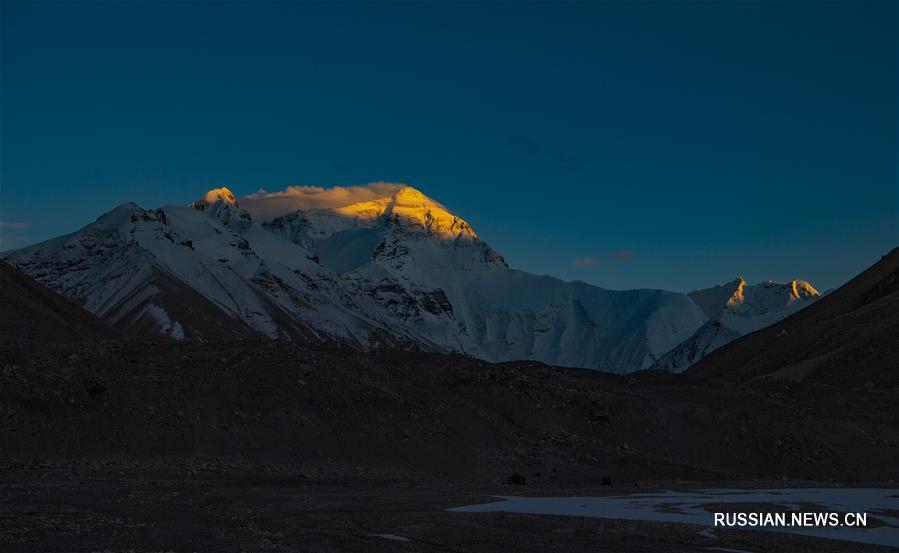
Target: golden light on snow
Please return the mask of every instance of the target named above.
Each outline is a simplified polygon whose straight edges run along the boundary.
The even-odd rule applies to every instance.
[[[433,236],[449,239],[472,239],[478,236],[467,222],[451,213],[443,206],[413,187],[392,183],[373,183],[363,186],[356,186],[328,188],[305,186],[300,187],[294,186],[278,192],[260,192],[240,198],[240,205],[257,220],[266,220],[298,210],[323,210],[355,221],[359,227],[372,226],[379,218],[386,217],[402,225],[418,227]],[[210,194],[220,192],[211,190]]]
[[[448,238],[455,238],[461,236],[476,237],[475,233],[468,223],[448,212],[445,208],[416,189],[408,186],[400,189],[392,195],[369,201],[357,203],[335,209],[338,214],[363,221],[371,221],[386,215],[394,218],[402,224],[423,227],[430,235]]]
[[[364,185],[352,186],[338,186],[327,188],[316,186],[291,186],[279,191],[269,192],[262,190],[239,199],[242,206],[257,220],[268,220],[301,209],[331,209],[374,200],[389,196],[405,187],[401,184],[381,182],[375,182]]]

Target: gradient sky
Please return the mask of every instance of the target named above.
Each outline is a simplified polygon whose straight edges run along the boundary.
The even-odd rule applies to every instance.
[[[2,2],[0,9],[0,231],[4,250],[75,230],[121,202],[134,201],[146,208],[192,201],[210,187],[226,185],[239,195],[297,185],[345,185],[381,181],[410,183],[461,215],[515,267],[615,288],[646,287],[687,290],[744,276],[748,280],[806,278],[822,290],[841,284],[899,243],[899,198],[897,194],[897,62],[899,13],[895,2],[437,3],[367,3],[353,4],[169,2]]]

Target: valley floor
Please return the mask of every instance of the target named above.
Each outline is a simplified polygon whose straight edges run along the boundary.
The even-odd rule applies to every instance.
[[[491,501],[492,495],[601,495],[665,489],[894,486],[899,477],[899,389],[851,388],[768,381],[733,386],[683,375],[648,373],[624,376],[524,362],[492,364],[464,357],[403,353],[366,354],[272,342],[189,343],[117,341],[55,345],[3,339],[0,350],[0,551],[439,551],[443,552],[616,551],[877,551],[877,546],[754,531],[716,530],[712,535],[693,525],[518,514],[447,512],[451,508]],[[506,483],[513,473],[526,478],[521,486]]]
[[[504,486],[481,488],[453,483],[365,482],[346,474],[337,481],[264,473],[223,475],[212,470],[196,475],[118,467],[90,468],[64,464],[4,471],[0,478],[0,551],[124,551],[373,552],[527,552],[564,551],[681,552],[750,551],[819,552],[889,551],[884,547],[756,531],[714,530],[692,525],[520,514],[446,512],[447,508],[491,500],[491,495],[523,492]],[[630,493],[632,488],[546,489],[538,493],[557,495],[590,495]],[[654,482],[642,489],[684,487],[686,483]]]

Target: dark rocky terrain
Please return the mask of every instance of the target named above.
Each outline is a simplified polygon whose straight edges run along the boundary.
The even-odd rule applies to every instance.
[[[737,387],[661,373],[644,373],[628,377],[528,363],[492,364],[459,356],[392,353],[366,354],[272,342],[236,342],[223,344],[114,342],[35,346],[25,341],[5,341],[0,352],[0,448],[11,463],[84,458],[138,462],[150,466],[174,459],[203,459],[222,468],[267,463],[306,473],[349,470],[363,477],[498,483],[514,472],[526,473],[532,486],[599,485],[603,476],[630,483],[645,479],[733,480],[783,478],[845,482],[885,481],[899,477],[899,414],[895,410],[899,389],[847,392],[840,388],[803,384],[763,382]]]
[[[894,486],[899,474],[899,390],[885,377],[868,386],[845,385],[826,379],[754,378],[769,373],[753,371],[734,378],[701,367],[682,375],[648,371],[627,376],[523,362],[493,364],[461,356],[392,352],[368,353],[275,341],[187,342],[108,339],[94,320],[36,289],[39,299],[4,311],[4,319],[29,321],[35,337],[92,337],[72,343],[39,343],[16,334],[0,338],[0,545],[3,551],[706,551],[713,547],[754,551],[868,551],[876,548],[820,539],[753,532],[719,531],[713,539],[683,525],[502,514],[447,513],[446,508],[485,501],[492,494],[590,495],[683,487],[774,487],[817,485]],[[888,279],[858,287],[873,307],[895,295]],[[814,305],[822,322],[832,302],[858,303],[842,290]],[[723,349],[721,355],[759,338],[754,333]],[[796,336],[803,311],[783,323]],[[891,321],[888,304],[867,322]],[[400,534],[410,541],[387,540],[374,534]],[[521,475],[524,484],[508,484],[512,474]],[[8,297],[23,296],[8,286]],[[864,374],[866,380],[889,372]]]
[[[589,550],[602,545],[613,551],[700,551],[706,546],[746,546],[750,550],[853,550],[844,543],[755,533],[709,543],[690,529],[669,525],[515,515],[444,513],[442,509],[482,501],[490,494],[517,493],[571,495],[689,486],[883,485],[899,479],[899,389],[852,391],[817,384],[761,382],[736,387],[684,376],[648,372],[629,377],[529,363],[490,364],[458,356],[387,353],[369,354],[268,342],[237,342],[212,345],[115,341],[40,346],[22,340],[5,340],[0,351],[0,486],[9,501],[0,513],[0,549],[14,551],[169,550],[378,551],[498,551]],[[397,532],[416,541],[400,543],[368,535]],[[506,478],[515,473],[525,476],[525,485],[509,485]]]

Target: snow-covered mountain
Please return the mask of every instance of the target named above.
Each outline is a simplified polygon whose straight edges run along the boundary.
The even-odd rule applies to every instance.
[[[404,324],[413,327],[442,347],[490,360],[535,359],[550,363],[628,371],[644,368],[695,331],[707,318],[686,295],[656,290],[610,291],[581,283],[571,283],[510,269],[501,256],[480,239],[470,225],[415,189],[407,186],[384,198],[336,208],[299,210],[264,224],[267,229],[311,250],[323,264],[353,282],[374,284],[378,293],[374,296]],[[427,324],[420,320],[421,306],[416,306],[416,297],[436,297],[445,308],[446,318]]]
[[[374,199],[327,208],[299,209],[258,225],[227,188],[211,190],[190,205],[145,210],[132,203],[121,205],[75,233],[2,255],[7,261],[125,331],[166,335],[178,339],[274,338],[332,341],[363,349],[394,347],[460,352],[492,361],[523,359],[624,372],[665,364],[678,371],[691,356],[678,353],[677,362],[667,361],[680,346],[702,334],[720,341],[729,332],[742,333],[778,320],[783,309],[798,309],[806,300],[792,300],[775,285],[723,287],[686,294],[657,290],[611,291],[578,282],[565,282],[512,269],[466,222],[412,187],[393,187]],[[792,288],[801,294],[815,289],[799,280]],[[700,351],[709,351],[704,339]]]
[[[348,286],[331,271],[314,262],[312,253],[255,225],[230,194],[212,200],[211,192],[190,207],[170,206],[148,211],[130,203],[119,206],[77,232],[4,255],[7,261],[66,296],[83,304],[89,311],[132,333],[158,333],[180,339],[276,338],[334,340],[364,348],[388,345],[427,347],[431,345],[401,328],[394,328],[388,314],[379,312],[380,307]]]
[[[655,363],[654,367],[674,371],[683,371],[712,351],[744,335],[762,329],[783,319],[817,300],[822,295],[809,283],[802,280],[795,280],[786,283],[766,281],[756,285],[748,285],[744,279],[738,278],[732,282],[706,289],[693,291],[687,294],[709,317],[709,321],[697,330],[695,334],[671,350]]]

